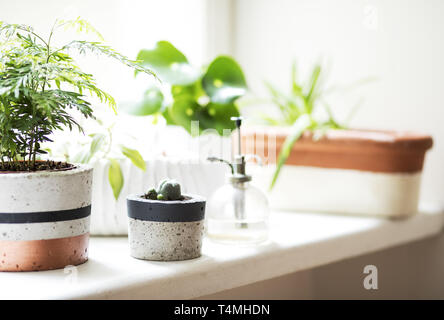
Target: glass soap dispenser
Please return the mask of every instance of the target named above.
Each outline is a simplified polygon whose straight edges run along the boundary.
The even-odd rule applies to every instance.
[[[240,129],[243,118],[237,117],[232,118],[236,123],[238,139],[238,153],[234,158],[233,162],[214,157],[209,157],[208,161],[217,161],[222,162],[228,165],[231,171],[226,184],[214,192],[207,205],[207,236],[211,239],[218,242],[233,244],[250,244],[259,243],[268,239],[268,225],[269,209],[267,197],[262,191],[250,184],[252,177],[246,174],[246,156],[241,154],[241,136]]]

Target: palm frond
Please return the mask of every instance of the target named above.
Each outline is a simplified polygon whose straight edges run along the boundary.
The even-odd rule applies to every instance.
[[[153,71],[142,66],[135,61],[130,59],[123,55],[119,53],[110,47],[99,42],[92,42],[80,40],[74,40],[62,47],[60,50],[61,51],[72,49],[76,49],[79,53],[84,54],[88,52],[95,53],[99,55],[104,55],[111,58],[115,59],[124,64],[132,68],[138,72],[142,72],[153,76],[160,81],[156,75]]]
[[[88,21],[81,18],[82,17],[77,17],[76,19],[70,20],[61,20],[57,21],[57,27],[64,27],[65,30],[70,29],[74,29],[79,33],[87,33],[87,34],[91,33],[97,36],[99,40],[104,41],[104,39],[101,33],[91,25]]]
[[[57,48],[51,47],[51,42],[55,29],[61,27],[73,27],[82,32],[91,32],[100,35],[89,23],[82,19],[78,18],[73,20],[55,22],[47,40],[38,35],[31,26],[0,22],[0,111],[0,170],[6,169],[3,166],[4,161],[19,164],[18,159],[24,159],[23,166],[29,170],[35,169],[36,155],[47,153],[41,146],[43,142],[51,141],[50,136],[55,130],[78,128],[82,132],[82,127],[74,117],[72,111],[77,111],[85,118],[94,118],[93,109],[85,94],[97,97],[101,102],[108,103],[116,113],[116,102],[112,96],[98,87],[93,75],[82,71],[77,65],[69,54],[69,49],[75,49],[83,54],[94,53],[107,56],[141,72],[155,76],[152,71],[141,66],[135,61],[129,59],[111,48],[99,42],[73,41],[63,47]]]

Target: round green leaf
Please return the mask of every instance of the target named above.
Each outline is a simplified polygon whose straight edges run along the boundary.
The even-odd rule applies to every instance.
[[[195,100],[188,96],[184,96],[175,100],[170,108],[168,113],[171,120],[177,125],[181,126],[191,133],[191,121],[199,120],[200,112],[201,107]]]
[[[222,104],[210,103],[206,106],[201,106],[194,100],[188,97],[183,97],[174,101],[169,113],[175,124],[184,127],[187,131],[191,133],[191,121],[199,121],[199,133],[206,129],[215,129],[222,136],[224,128],[232,130],[236,127],[230,118],[234,116],[239,116],[239,112],[237,108],[233,103],[229,104]]]
[[[162,107],[164,96],[160,89],[156,87],[151,87],[145,91],[141,100],[135,103],[124,103],[121,105],[121,109],[130,114],[138,116],[145,116],[154,114],[158,112]]]
[[[197,81],[189,85],[173,85],[171,88],[171,93],[174,99],[177,99],[186,96],[188,96],[196,100],[205,95],[205,91],[203,90],[201,81]]]
[[[240,115],[238,109],[234,103],[224,104],[219,104],[210,102],[203,110],[204,117],[203,115],[200,121],[200,125],[203,130],[211,128],[216,130],[222,136],[225,129],[234,130],[235,128],[235,123],[230,119],[233,117],[237,117]]]
[[[158,41],[153,49],[143,49],[138,53],[137,60],[140,61],[142,66],[153,69],[161,80],[174,85],[177,84],[183,85],[190,84],[196,81],[199,76],[199,71],[192,67],[183,53],[176,48],[168,41]]]
[[[167,125],[176,125],[176,124],[170,115],[170,111],[171,107],[166,107],[161,114],[165,120]]]
[[[211,63],[207,70],[207,71],[202,80],[202,86],[213,103],[227,104],[232,102],[246,93],[247,87],[244,75],[240,67],[236,61],[230,57],[224,56],[219,56]]]

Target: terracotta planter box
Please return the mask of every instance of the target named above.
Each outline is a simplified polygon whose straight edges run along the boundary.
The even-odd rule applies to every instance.
[[[275,208],[289,210],[330,212],[352,214],[365,214],[392,217],[404,217],[417,213],[421,175],[426,151],[432,147],[433,142],[430,136],[407,132],[367,130],[330,130],[318,139],[313,139],[313,133],[307,132],[296,142],[286,163],[283,167],[274,188],[270,193],[270,203]],[[268,190],[275,167],[276,160],[289,131],[289,128],[259,127],[244,129],[242,138],[246,153],[256,153],[264,159],[265,167],[259,172],[256,182]]]
[[[16,173],[0,173],[0,271],[33,271],[63,268],[68,265],[76,265],[86,262],[88,257],[89,224],[91,203],[92,169],[86,166],[81,165],[68,170],[58,171],[47,171]]]

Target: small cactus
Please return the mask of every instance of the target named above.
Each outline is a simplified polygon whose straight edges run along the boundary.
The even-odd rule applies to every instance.
[[[178,200],[182,199],[181,190],[180,184],[175,180],[173,179],[167,179],[162,181],[159,185],[158,190],[157,189],[158,197],[157,195],[158,200]],[[163,199],[159,199],[159,195],[163,197]]]
[[[157,195],[157,200],[165,200],[164,196],[162,194],[158,194],[160,195]]]
[[[151,189],[147,192],[145,196],[147,199],[156,200],[158,197],[157,191],[153,188]]]
[[[181,186],[176,180],[172,179],[164,179],[158,186],[157,190],[153,188],[148,191],[144,196],[146,199],[155,200],[179,200],[183,199],[181,192]]]

